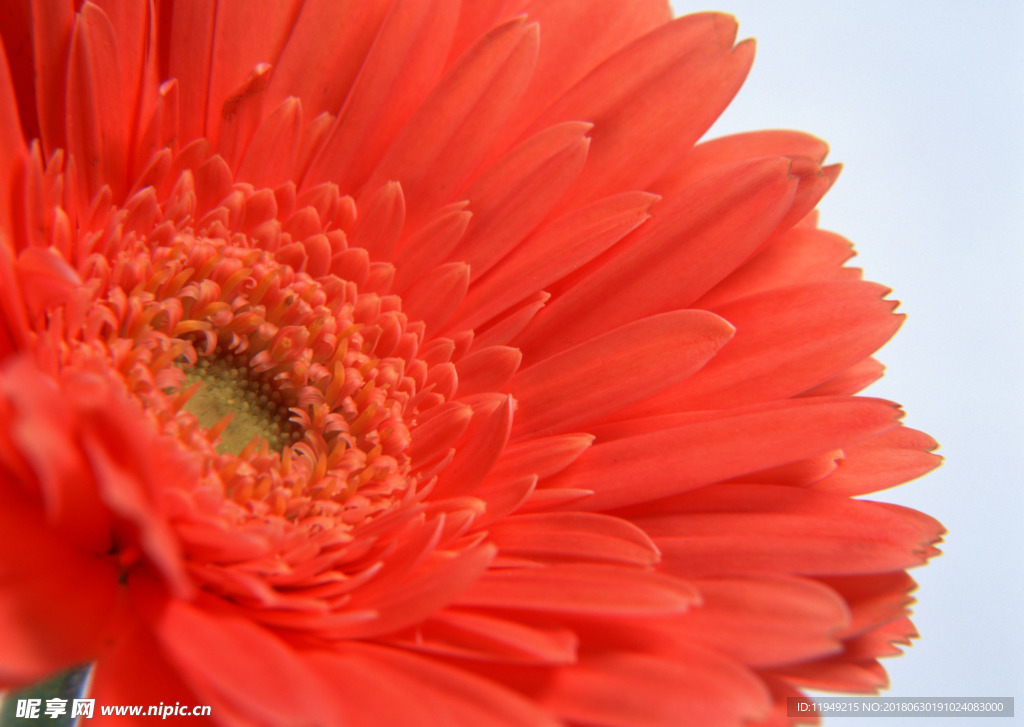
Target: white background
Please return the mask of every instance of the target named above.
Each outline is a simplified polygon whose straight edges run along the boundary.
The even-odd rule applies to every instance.
[[[747,84],[710,135],[783,126],[809,131],[831,142],[830,161],[844,162],[844,173],[820,207],[823,227],[841,232],[855,242],[866,277],[891,286],[909,320],[878,357],[888,366],[887,377],[868,392],[906,405],[908,425],[929,432],[941,442],[945,466],[925,478],[874,497],[920,509],[940,519],[949,529],[943,555],[912,574],[920,583],[915,621],[922,636],[905,656],[885,661],[893,684],[888,697],[1015,697],[1024,716],[1024,641],[1021,629],[1024,594],[1024,548],[1020,530],[1024,511],[1024,343],[1024,2],[1012,0],[972,2],[947,0],[712,0],[740,21],[740,38],[757,37],[759,51]],[[971,726],[977,719],[859,719],[825,720],[839,727]],[[674,1],[677,14],[707,9],[681,0]],[[1016,720],[981,721],[994,727]]]

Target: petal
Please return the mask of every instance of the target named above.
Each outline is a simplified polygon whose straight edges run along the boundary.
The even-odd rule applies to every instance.
[[[599,255],[649,218],[649,210],[658,197],[642,192],[625,192],[595,202],[555,220],[541,228],[521,243],[488,274],[474,284],[462,305],[455,325],[468,328],[475,328],[547,285],[560,279]]]
[[[362,213],[352,233],[351,242],[352,247],[364,249],[375,259],[388,259],[397,244],[405,222],[405,196],[400,184],[396,182],[389,182],[375,189],[372,195],[361,206]]]
[[[38,109],[38,116],[45,156],[49,157],[57,148],[68,148],[65,132],[67,100],[68,62],[72,27],[76,25],[74,4],[69,0],[50,3],[38,2],[31,3],[35,77],[35,96]]]
[[[545,291],[539,291],[493,321],[474,338],[474,343],[479,346],[491,346],[508,344],[519,335],[534,318],[550,298],[550,294]]]
[[[492,346],[476,349],[455,363],[459,381],[458,394],[462,396],[502,390],[518,368],[521,360],[521,354],[518,349],[506,346]]]
[[[909,607],[914,601],[910,593],[918,586],[906,572],[899,571],[890,573],[828,577],[818,579],[841,595],[848,604],[851,611],[851,621],[843,633],[844,638],[866,633],[878,627],[903,618],[909,614]]]
[[[101,500],[96,479],[78,441],[90,424],[88,395],[96,392],[95,382],[68,379],[70,386],[63,387],[39,371],[36,364],[25,357],[18,357],[7,363],[0,391],[5,410],[3,437],[13,484],[15,471],[21,490],[36,494],[51,526],[61,531],[63,539],[88,552],[105,552],[111,550],[113,513]]]
[[[518,511],[536,491],[537,478],[534,474],[515,478],[507,478],[489,477],[474,491],[473,495],[485,503],[486,511],[477,517],[476,524],[481,529],[500,521],[512,513]]]
[[[659,560],[659,552],[645,532],[625,520],[607,515],[591,513],[538,513],[510,517],[490,528],[490,540],[499,546],[503,554],[512,553],[523,557],[550,562],[567,559],[605,561],[638,565],[652,565]]]
[[[463,201],[444,206],[438,210],[412,234],[399,241],[397,250],[393,257],[401,265],[396,269],[395,290],[400,293],[421,278],[424,270],[432,268],[447,258],[464,234],[473,214],[466,209],[467,202]]]
[[[682,715],[688,723],[708,727],[729,727],[755,719],[767,712],[769,698],[763,683],[740,665],[715,653],[692,646],[672,660],[612,650],[584,657],[574,669],[559,669],[538,698],[544,706],[574,723],[608,727],[678,727]]]
[[[407,452],[410,458],[417,463],[424,463],[432,461],[444,454],[464,432],[472,417],[472,409],[467,405],[449,402],[450,406],[446,406],[445,411],[439,413],[415,428],[412,433],[412,441]]]
[[[852,496],[875,492],[918,478],[941,464],[941,457],[930,452],[939,446],[934,439],[925,433],[904,427],[898,427],[855,445],[844,448],[844,456],[840,461],[836,472],[812,485],[816,489]]]
[[[429,331],[436,331],[444,325],[462,302],[468,288],[471,274],[470,267],[464,263],[448,263],[428,272],[421,280],[410,286],[403,296],[403,309],[414,319],[422,320]]]
[[[517,373],[510,386],[511,392],[521,403],[514,430],[516,437],[555,433],[582,428],[588,422],[600,419],[635,402],[647,399],[678,381],[694,374],[732,337],[733,328],[722,319],[704,311],[682,310],[649,317],[620,327],[544,360]]]
[[[252,722],[282,724],[298,722],[317,723],[330,720],[328,711],[333,701],[317,674],[301,659],[297,651],[250,619],[217,612],[172,599],[166,604],[155,627],[160,646],[180,675],[201,700],[223,702]]]
[[[90,676],[88,696],[101,705],[118,705],[139,704],[150,705],[167,704],[197,705],[203,702],[184,682],[173,664],[169,663],[151,632],[133,618],[125,638],[121,639],[98,659]],[[104,715],[96,708],[88,724],[103,727],[114,727],[125,724],[125,715]],[[211,706],[211,714],[216,713],[220,719],[229,722],[226,705],[219,701],[216,708]]]
[[[595,441],[592,434],[565,434],[530,439],[510,446],[504,451],[494,473],[513,477],[527,475],[533,475],[543,479],[563,470],[578,458]]]
[[[454,251],[454,256],[463,259],[470,265],[475,280],[518,245],[547,215],[577,177],[583,167],[590,141],[584,136],[591,126],[578,122],[570,122],[548,128],[514,148],[471,185],[463,194],[471,203],[470,210],[473,214],[466,233]]]
[[[260,63],[252,67],[249,74],[240,85],[233,88],[220,105],[217,121],[216,149],[225,159],[232,168],[236,169],[263,117],[264,103],[267,85],[272,72],[272,65]]]
[[[393,583],[392,587],[375,594],[363,594],[367,589],[361,589],[349,605],[352,610],[371,609],[375,612],[373,619],[354,621],[340,627],[334,634],[336,638],[355,639],[379,637],[408,627],[427,618],[433,613],[462,598],[467,589],[471,589],[485,573],[495,554],[494,546],[487,544],[467,549],[456,555],[450,555],[431,565],[418,568],[411,577]]]
[[[346,192],[359,190],[386,149],[441,77],[458,13],[458,5],[440,0],[398,0],[392,4],[361,67],[343,107],[318,154],[314,158],[304,180],[304,185],[333,180]]]
[[[78,274],[64,259],[51,248],[30,247],[23,250],[19,256],[16,265],[16,273],[20,286],[24,291],[25,302],[33,316],[40,317],[50,310],[66,303],[71,303],[82,282]]]
[[[679,411],[729,407],[791,397],[819,384],[873,353],[894,335],[905,317],[892,313],[896,303],[884,299],[888,289],[876,284],[859,281],[811,284],[773,290],[715,307],[714,312],[737,328],[735,337],[723,351],[692,377],[665,392],[657,400],[627,412],[628,416],[654,415]]]
[[[24,485],[11,481],[8,474],[0,470],[0,525],[5,535],[0,542],[0,638],[5,646],[0,665],[0,683],[7,687],[24,685],[49,676],[56,672],[94,659],[108,640],[116,636],[119,630],[117,598],[118,592],[118,572],[115,564],[71,545],[44,520],[42,508],[19,491]]]
[[[127,140],[126,117],[121,82],[118,43],[114,29],[105,13],[96,6],[86,2],[76,17],[69,51],[67,97],[67,143],[70,154],[76,160],[83,188],[89,199],[105,185],[109,185],[114,196],[120,198],[127,189]]]
[[[471,172],[476,169],[503,121],[510,113],[532,73],[537,51],[537,27],[517,18],[495,28],[477,42],[440,81],[386,151],[365,185],[369,189],[389,180],[398,180],[415,204],[410,209],[410,216],[417,219],[430,210],[456,199],[456,192],[463,188]]]
[[[473,494],[476,487],[488,474],[501,454],[508,440],[512,420],[513,402],[509,396],[490,399],[474,406],[473,416],[463,436],[455,443],[456,455],[440,476],[433,495],[439,498]]]
[[[797,182],[789,174],[789,160],[766,159],[735,167],[688,189],[685,193],[666,201],[654,209],[652,219],[603,256],[567,280],[565,293],[555,297],[517,341],[528,363],[588,339],[612,327],[643,317],[688,306],[750,256],[764,241],[791,205]]]
[[[635,0],[627,4],[613,0],[596,0],[583,4],[569,0],[535,0],[526,4],[524,11],[540,25],[542,40],[537,68],[515,117],[511,118],[496,148],[506,150],[512,141],[521,137],[525,129],[543,110],[602,62],[642,35],[671,20],[671,10],[666,4],[657,0]],[[586,38],[588,42],[580,44],[579,38]]]
[[[256,0],[255,2],[218,4],[196,3],[176,4],[169,10],[170,20],[165,19],[162,30],[166,37],[159,39],[166,44],[161,78],[175,78],[179,81],[182,107],[194,111],[182,115],[180,135],[185,143],[203,135],[217,146],[225,103],[229,102],[232,92],[242,86],[258,63],[274,64],[292,27],[297,11],[297,3],[272,0]]]
[[[757,668],[777,666],[837,653],[842,650],[841,638],[850,621],[850,613],[845,602],[834,590],[814,581],[786,576],[758,575],[727,578],[704,578],[691,581],[701,593],[702,603],[674,626],[680,639],[703,645]]]
[[[641,425],[646,425],[651,431],[593,445],[578,461],[551,480],[550,486],[593,490],[595,494],[580,505],[582,509],[594,511],[647,502],[753,472],[804,459],[854,443],[896,426],[899,410],[883,400],[838,398],[826,400],[798,400],[692,415],[689,423],[671,427],[655,418],[630,423],[622,429],[642,432]]]
[[[760,157],[804,157],[823,163],[829,149],[827,143],[806,133],[788,130],[766,130],[730,135],[702,142],[691,149],[654,185],[661,194],[670,196],[729,166]]]
[[[237,176],[257,186],[275,186],[293,177],[295,168],[295,158],[302,132],[302,107],[297,98],[289,96],[260,125],[254,133],[239,164]]]
[[[12,128],[18,128],[19,135],[2,138],[19,139],[40,139],[34,85],[36,81],[34,65],[32,37],[32,9],[28,3],[8,3],[0,7],[0,80],[0,104],[10,103],[10,107],[1,107],[0,115],[9,114],[0,125],[6,131]],[[19,121],[18,127],[3,126],[12,120]],[[26,133],[23,138],[20,132],[23,127]]]
[[[268,103],[276,106],[290,96],[298,98],[307,114],[312,118],[325,111],[335,113],[340,109],[365,58],[392,0],[308,0],[300,5],[297,18],[277,61],[267,94]],[[330,73],[311,73],[309,69],[330,69]]]
[[[651,534],[664,556],[664,567],[675,575],[692,577],[732,572],[781,572],[808,575],[838,575],[901,570],[921,564],[938,552],[931,546],[940,540],[944,530],[938,522],[915,511],[888,504],[853,500],[829,493],[771,485],[720,485],[688,493],[674,500],[671,508],[680,514],[639,516],[633,520]]]
[[[753,59],[753,46],[748,41],[733,49],[736,30],[735,20],[727,15],[705,13],[686,16],[661,26],[623,49],[596,68],[539,117],[532,127],[535,131],[566,119],[582,119],[593,122],[594,151],[588,160],[587,172],[571,192],[566,204],[578,204],[607,195],[610,189],[644,189],[703,134],[737,92]]]
[[[430,723],[439,727],[461,727],[466,724],[484,727],[557,727],[555,720],[534,704],[491,680],[481,678],[464,669],[453,668],[438,660],[379,645],[351,642],[342,650],[335,652],[318,652],[310,655],[309,661],[327,682],[347,686],[340,701],[339,724],[353,724],[362,727],[392,727],[403,724],[417,724],[428,714]]]
[[[878,694],[879,690],[889,686],[889,680],[884,668],[874,659],[853,659],[843,654],[835,657],[773,670],[773,674],[778,675],[805,688],[868,695]]]
[[[13,237],[13,230],[11,220],[11,199],[15,184],[14,171],[27,154],[18,115],[17,100],[9,69],[5,46],[0,45],[0,136],[4,141],[0,146],[0,224],[7,236]],[[0,243],[6,245],[6,241]]]
[[[428,621],[415,627],[415,634],[396,642],[408,649],[428,652],[440,655],[484,659],[490,662],[569,664],[575,662],[578,637],[570,628],[541,622],[533,623],[519,615],[512,619],[482,613],[447,609],[433,615]]]
[[[5,360],[16,351],[28,347],[32,328],[25,298],[16,274],[16,261],[14,257],[14,249],[11,241],[0,229],[0,360]]]
[[[803,392],[799,396],[804,397],[850,395],[856,394],[862,391],[868,386],[881,378],[884,373],[885,367],[878,361],[872,358],[865,358],[822,383]]]
[[[860,270],[842,267],[854,254],[852,244],[842,236],[814,228],[801,226],[791,229],[774,239],[752,258],[709,291],[696,305],[712,309],[725,303],[769,290],[808,283],[836,280],[856,280],[860,278]]]
[[[490,570],[459,597],[457,603],[462,606],[578,614],[598,614],[631,616],[682,611],[699,602],[698,592],[683,582],[660,574],[623,566],[600,564],[556,564],[541,568],[521,568]]]
[[[119,80],[122,89],[127,133],[133,144],[129,154],[133,153],[137,135],[143,130],[138,128],[144,121],[155,90],[155,54],[151,53],[153,18],[148,3],[101,2],[97,3],[102,9],[110,23],[117,41]],[[134,159],[135,164],[145,163],[146,159]],[[114,68],[107,68],[106,73],[113,72]],[[143,155],[148,157],[148,150],[143,150]]]

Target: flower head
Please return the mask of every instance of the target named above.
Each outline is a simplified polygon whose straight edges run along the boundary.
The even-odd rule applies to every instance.
[[[837,176],[821,141],[797,132],[761,132],[696,143],[739,88],[754,55],[729,16],[705,13],[672,20],[662,2],[361,0],[357,2],[30,2],[5,9],[0,86],[0,566],[0,681],[18,687],[82,662],[95,663],[92,691],[99,702],[211,704],[217,721],[240,724],[705,725],[784,722],[785,699],[804,687],[871,692],[886,684],[879,661],[911,636],[908,568],[933,556],[942,526],[912,510],[853,498],[917,477],[935,465],[930,437],[901,426],[895,404],[855,395],[882,372],[871,356],[900,325],[885,288],[861,280],[846,240],[818,229],[813,208]]]

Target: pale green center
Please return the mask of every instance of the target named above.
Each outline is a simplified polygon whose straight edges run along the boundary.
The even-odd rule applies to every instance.
[[[227,453],[237,455],[256,437],[266,439],[271,450],[280,452],[297,439],[295,427],[288,419],[288,409],[273,386],[251,368],[245,358],[231,354],[219,354],[209,357],[201,357],[194,366],[183,369],[189,386],[199,381],[200,386],[183,408],[195,415],[204,430],[213,427],[227,415],[231,415],[230,423],[221,435],[215,450],[221,454]]]

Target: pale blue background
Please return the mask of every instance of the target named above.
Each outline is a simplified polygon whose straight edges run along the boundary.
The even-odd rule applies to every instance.
[[[854,240],[867,277],[892,287],[909,317],[899,335],[879,354],[889,373],[869,393],[902,402],[908,410],[906,422],[939,438],[947,464],[923,479],[876,497],[923,510],[941,519],[950,531],[941,557],[913,574],[920,584],[915,620],[922,636],[905,656],[887,661],[893,685],[887,696],[1015,696],[1017,710],[1024,716],[1024,645],[1021,623],[1024,600],[1024,488],[1024,385],[1024,143],[1024,1],[954,2],[950,0],[719,0],[716,9],[733,13],[740,21],[740,37],[757,37],[759,50],[750,79],[712,134],[772,127],[799,128],[831,142],[830,160],[846,164],[840,180],[822,204],[822,225]],[[860,719],[826,719],[828,725],[967,727],[977,719]],[[675,0],[678,13],[709,8]],[[998,719],[979,722],[996,727],[1019,720]]]

